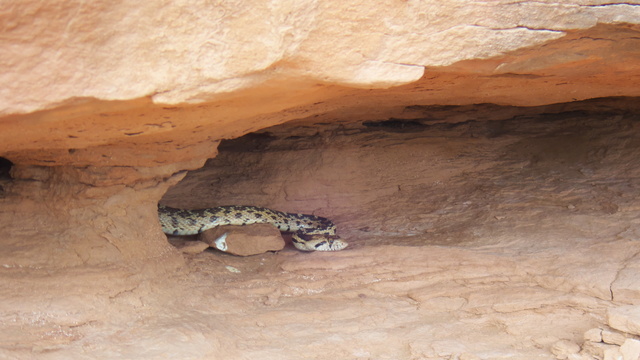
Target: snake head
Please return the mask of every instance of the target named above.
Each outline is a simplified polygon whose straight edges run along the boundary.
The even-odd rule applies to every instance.
[[[341,250],[347,247],[348,243],[336,235],[316,234],[292,233],[292,239],[293,243],[296,248],[303,251],[336,251]]]

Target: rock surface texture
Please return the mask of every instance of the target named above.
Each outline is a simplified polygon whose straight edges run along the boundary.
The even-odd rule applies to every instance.
[[[3,3],[0,22],[0,359],[457,359],[637,359],[640,349],[640,199],[640,2],[566,1],[271,1],[222,1],[188,5],[174,1],[24,1]],[[257,253],[282,248],[280,235],[274,232],[274,249],[255,237],[235,244],[244,258],[208,249],[206,242],[167,241],[157,221],[157,202],[177,207],[196,208],[233,204],[262,206],[289,212],[311,213],[332,219],[350,248],[336,253],[301,253],[289,245],[277,252]]]
[[[374,5],[361,1],[281,2],[262,4],[226,2],[186,6],[177,2],[127,2],[116,4],[105,0],[88,3],[72,1],[23,1],[10,5],[1,13],[0,72],[0,114],[4,115],[0,137],[0,153],[16,162],[45,165],[156,166],[188,159],[212,157],[215,141],[302,117],[331,112],[348,113],[363,118],[398,115],[392,111],[407,105],[491,103],[537,105],[607,96],[639,96],[640,6],[631,2],[615,4],[594,1],[556,2],[479,2],[439,1],[381,2]]]
[[[273,226],[266,224],[255,224],[248,226],[221,226],[204,232],[199,236],[199,240],[208,244],[213,248],[232,254],[241,256],[245,256],[261,254],[270,251],[278,251],[284,249],[285,243],[278,229]]]

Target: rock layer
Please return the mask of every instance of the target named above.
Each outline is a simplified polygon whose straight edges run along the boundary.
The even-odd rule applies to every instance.
[[[564,3],[471,3],[463,5],[452,2],[378,3],[376,7],[359,1],[304,3],[291,7],[280,4],[272,8],[250,5],[251,10],[229,4],[188,11],[176,4],[114,4],[100,1],[85,9],[81,3],[43,3],[24,1],[2,14],[6,25],[0,45],[1,82],[5,84],[0,99],[0,155],[20,164],[94,166],[157,166],[214,156],[216,140],[236,137],[255,130],[307,116],[331,114],[336,120],[357,117],[363,119],[398,116],[397,110],[410,105],[458,105],[487,102],[507,105],[538,105],[608,96],[639,96],[640,54],[640,6],[632,4]],[[137,16],[151,13],[158,13],[142,24]],[[233,6],[233,21],[225,17]],[[251,41],[236,42],[238,35]]]
[[[358,0],[334,1],[318,2],[306,1],[294,4],[283,2],[266,5],[228,1],[187,7],[175,2],[149,3],[96,1],[89,6],[82,2],[49,2],[25,1],[9,6],[2,15],[3,33],[1,66],[5,69],[0,80],[5,86],[0,102],[3,114],[33,112],[78,98],[94,98],[104,100],[125,100],[152,97],[156,103],[173,104],[211,99],[217,94],[232,92],[285,76],[350,86],[381,87],[405,84],[420,79],[425,67],[446,66],[464,60],[497,57],[515,50],[555,40],[572,31],[588,29],[599,23],[640,23],[640,11],[634,3],[616,4],[595,1],[533,2],[510,3],[492,2],[461,3],[454,1],[379,2],[375,6]],[[547,59],[546,64],[591,62],[588,55],[577,52],[568,57]]]

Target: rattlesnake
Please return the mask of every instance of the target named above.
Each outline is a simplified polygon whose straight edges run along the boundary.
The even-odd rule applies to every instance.
[[[194,235],[215,227],[225,225],[247,225],[259,223],[265,223],[273,225],[283,232],[291,232],[294,246],[298,249],[304,251],[335,251],[344,249],[348,244],[336,235],[336,228],[332,221],[326,218],[313,215],[288,213],[260,207],[248,206],[225,206],[195,210],[183,210],[159,205],[158,209],[159,219],[164,233],[171,235]]]

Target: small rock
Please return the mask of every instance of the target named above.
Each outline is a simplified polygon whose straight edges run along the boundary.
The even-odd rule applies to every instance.
[[[604,343],[616,345],[622,345],[625,341],[627,339],[624,335],[620,333],[607,330],[603,330],[602,333],[602,340]]]
[[[636,335],[640,335],[640,307],[631,305],[627,306],[622,306],[609,309],[607,313],[607,319],[608,325],[617,330]]]
[[[640,359],[640,340],[632,339],[626,339],[620,348],[620,352],[622,353],[623,360],[636,360]]]
[[[602,332],[603,330],[599,328],[594,328],[589,330],[584,333],[584,339],[585,341],[598,342],[602,342]]]
[[[580,350],[580,346],[572,341],[566,340],[560,340],[553,344],[551,348],[551,352],[555,355],[557,359],[567,359],[568,355],[578,353]]]
[[[219,250],[236,255],[245,256],[260,254],[265,252],[282,250],[285,246],[285,242],[277,228],[267,224],[253,224],[255,225],[237,226],[221,226],[205,231],[198,236],[200,240]]]

